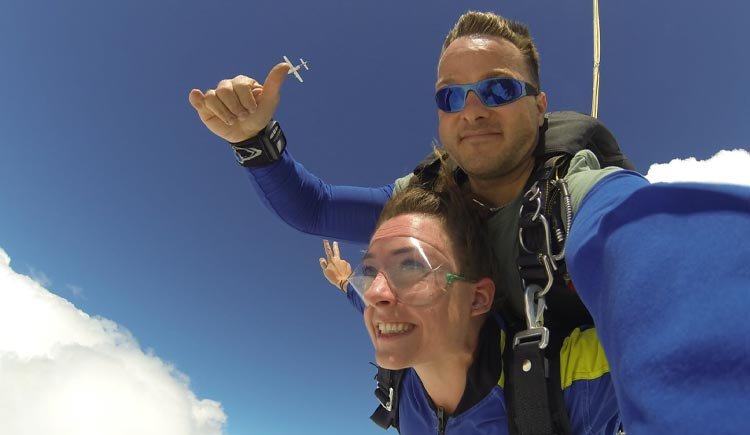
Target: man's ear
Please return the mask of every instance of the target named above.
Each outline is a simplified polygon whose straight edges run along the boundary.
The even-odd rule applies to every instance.
[[[476,316],[481,315],[491,310],[493,304],[495,291],[495,285],[492,279],[488,278],[484,278],[473,284],[474,288],[471,309],[471,315]]]
[[[544,122],[544,116],[546,112],[547,108],[547,100],[545,92],[540,92],[535,98],[535,102],[537,107],[538,113],[538,124],[540,128]]]

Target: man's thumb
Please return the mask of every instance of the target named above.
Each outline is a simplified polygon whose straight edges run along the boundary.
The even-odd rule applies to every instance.
[[[263,85],[263,91],[264,99],[269,97],[275,100],[278,100],[281,87],[288,74],[289,66],[287,63],[279,63],[271,69]]]

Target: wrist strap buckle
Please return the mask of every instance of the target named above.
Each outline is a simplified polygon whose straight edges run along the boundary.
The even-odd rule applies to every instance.
[[[278,121],[272,119],[265,128],[255,136],[239,143],[230,143],[235,153],[235,156],[239,164],[245,167],[257,167],[266,166],[278,160],[286,146],[286,139]]]

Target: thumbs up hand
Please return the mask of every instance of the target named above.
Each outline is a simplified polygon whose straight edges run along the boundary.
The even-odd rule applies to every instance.
[[[238,143],[257,135],[269,122],[273,116],[280,100],[280,89],[288,73],[289,67],[288,63],[281,63],[272,68],[263,84],[250,77],[240,75],[232,79],[227,79],[220,81],[215,89],[210,89],[204,93],[200,90],[194,88],[189,95],[189,101],[197,112],[201,120],[211,132],[231,143]]]

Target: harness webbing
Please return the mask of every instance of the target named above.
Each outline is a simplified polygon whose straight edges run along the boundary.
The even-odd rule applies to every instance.
[[[561,217],[561,206],[567,210],[568,223],[571,219],[570,200],[564,181],[558,181],[567,170],[570,155],[559,155],[548,158],[540,168],[536,180],[524,195],[519,223],[519,238],[520,246],[518,262],[519,270],[524,285],[526,328],[516,332],[510,352],[509,376],[510,388],[504,390],[509,412],[510,430],[515,435],[568,435],[572,433],[561,390],[559,353],[564,339],[580,322],[566,322],[558,317],[550,324],[545,324],[546,297],[556,283],[565,282],[567,278],[564,266],[564,245],[568,230]],[[567,307],[578,301],[574,294],[572,299],[563,302],[563,306]],[[567,311],[560,307],[555,314]]]
[[[399,427],[398,413],[399,393],[402,378],[405,370],[389,370],[376,365],[377,371],[375,378],[377,385],[374,393],[380,404],[373,413],[370,418],[381,427],[386,430],[393,425],[398,431]]]
[[[504,370],[508,373],[505,388],[510,432],[514,435],[559,435],[572,433],[561,387],[560,370],[560,351],[566,334],[553,330],[550,335],[550,341],[545,349],[541,349],[536,341],[522,343],[515,347],[509,347],[503,355]]]

